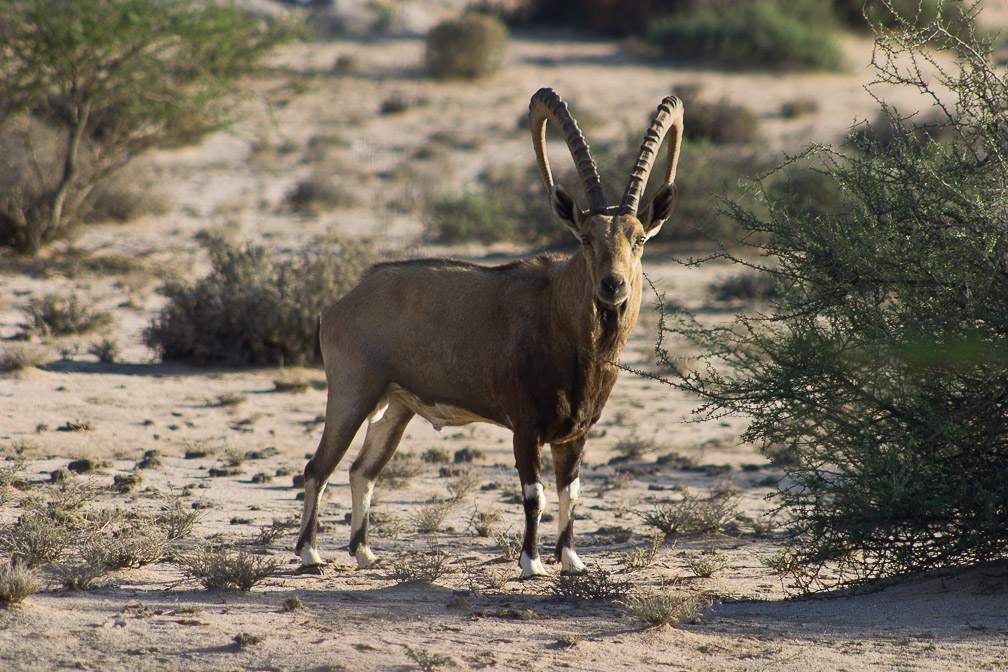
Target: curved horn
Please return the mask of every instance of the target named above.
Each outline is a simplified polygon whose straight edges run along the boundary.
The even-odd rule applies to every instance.
[[[636,215],[640,199],[645,187],[662,140],[670,130],[675,130],[668,138],[668,154],[664,184],[674,184],[683,133],[683,104],[676,96],[667,96],[661,103],[641,146],[639,154],[620,204],[620,213]]]
[[[591,211],[600,211],[609,208],[595,163],[591,157],[589,148],[576,122],[572,117],[565,102],[551,88],[542,88],[533,95],[530,103],[529,120],[535,152],[542,177],[548,191],[555,186],[545,148],[546,121],[550,121],[561,131],[574,160],[580,178],[586,193]]]

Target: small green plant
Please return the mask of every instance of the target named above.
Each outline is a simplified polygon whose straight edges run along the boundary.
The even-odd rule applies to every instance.
[[[710,606],[712,598],[702,593],[687,593],[666,589],[661,591],[639,592],[625,599],[622,604],[627,613],[635,619],[641,621],[648,629],[677,624],[682,621],[695,619],[702,610]]]
[[[689,8],[653,22],[649,32],[649,40],[669,57],[710,60],[747,69],[766,67],[824,70],[838,69],[843,59],[836,38],[836,27],[823,3],[816,0],[782,2],[778,0],[745,0],[737,3],[725,0],[692,4]]]
[[[432,653],[425,649],[415,649],[405,644],[406,656],[416,663],[423,672],[433,672],[438,668],[451,662],[451,659],[443,655]]]
[[[51,295],[40,298],[32,298],[24,311],[26,320],[21,326],[27,332],[47,337],[85,334],[104,329],[112,325],[114,319],[110,313],[94,309],[80,299],[75,293],[69,296]]]
[[[247,593],[254,586],[267,578],[276,575],[280,567],[279,563],[274,559],[252,554],[246,551],[230,551],[224,547],[204,547],[191,555],[180,559],[179,563],[183,571],[192,578],[197,579],[209,590],[221,589],[233,586]]]
[[[614,578],[612,574],[600,568],[571,574],[562,574],[554,578],[550,587],[553,595],[559,598],[566,599],[614,600],[626,598],[633,585],[630,581]]]
[[[709,550],[697,553],[683,553],[683,561],[696,577],[709,578],[716,572],[728,565],[728,559],[718,555],[715,551]]]
[[[507,45],[508,33],[506,26],[498,19],[492,16],[474,13],[467,13],[457,20],[441,23],[429,32],[426,42],[426,61],[428,70],[436,79],[476,79],[488,76],[499,70],[503,64]]]
[[[738,513],[737,497],[728,497],[712,494],[706,498],[686,493],[679,502],[655,506],[653,510],[643,514],[643,522],[658,529],[666,535],[687,534],[708,534],[717,532]]]
[[[26,564],[17,560],[6,562],[0,562],[0,604],[9,605],[22,602],[25,598],[41,590],[43,583],[40,577]]]

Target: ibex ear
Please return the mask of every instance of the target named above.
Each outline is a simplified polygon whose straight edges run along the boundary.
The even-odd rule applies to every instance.
[[[665,184],[657,190],[646,208],[639,218],[644,228],[648,240],[658,233],[664,223],[671,215],[674,210],[678,200],[678,193],[675,184]]]
[[[550,189],[549,198],[551,208],[555,215],[567,225],[575,235],[580,236],[581,226],[583,219],[583,214],[577,205],[573,197],[560,185],[555,185]]]

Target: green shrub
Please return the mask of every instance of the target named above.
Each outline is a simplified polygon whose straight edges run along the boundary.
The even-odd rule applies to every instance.
[[[376,258],[369,243],[355,241],[317,241],[289,258],[280,258],[257,246],[231,244],[219,238],[208,237],[206,241],[213,268],[208,276],[191,285],[173,281],[164,287],[167,303],[145,332],[145,342],[166,360],[188,360],[196,363],[219,362],[231,364],[302,364],[316,359],[318,313],[352,288],[362,273]]]
[[[426,61],[428,70],[436,79],[478,79],[494,73],[502,67],[506,50],[508,34],[506,26],[496,17],[475,13],[467,13],[459,19],[442,23],[431,30],[426,40]]]
[[[760,122],[758,117],[746,107],[729,103],[725,99],[715,103],[700,102],[689,105],[689,122],[685,127],[686,140],[705,140],[717,144],[750,143],[760,139]]]
[[[833,70],[840,66],[842,56],[838,46],[827,0],[804,0],[784,3],[779,0],[745,0],[741,2],[707,2],[694,5],[689,9],[655,21],[649,30],[649,40],[669,57],[711,60],[734,67],[749,69],[764,67]]]
[[[674,331],[696,343],[710,365],[676,382],[699,396],[712,414],[740,413],[752,420],[743,437],[770,451],[785,446],[797,456],[783,465],[788,476],[775,500],[789,515],[787,566],[798,589],[808,590],[1000,559],[1008,555],[1008,325],[1003,312],[1008,299],[1008,82],[972,37],[965,43],[939,24],[921,29],[902,23],[877,39],[874,64],[879,77],[947,102],[954,134],[946,141],[922,140],[887,107],[894,136],[886,143],[853,134],[848,148],[811,150],[822,160],[822,173],[843,188],[844,203],[812,214],[795,204],[795,193],[756,188],[765,210],[733,206],[732,214],[745,230],[760,235],[755,257],[766,259],[765,270],[776,277],[781,296],[760,316],[738,315],[732,325],[712,328],[680,313]],[[945,53],[957,58],[953,71],[943,68]],[[894,70],[914,58],[921,67]]]
[[[495,198],[484,193],[467,192],[460,197],[443,199],[429,206],[426,216],[428,234],[434,241],[448,244],[472,241],[488,243],[514,239],[517,222],[504,214],[502,204]]]
[[[230,121],[236,79],[250,72],[279,39],[288,35],[248,15],[236,6],[197,1],[151,2],[144,0],[60,0],[22,0],[0,4],[0,43],[8,46],[0,55],[0,146],[16,153],[0,152],[0,244],[31,256],[81,222],[98,195],[92,191],[141,152],[196,139]],[[30,170],[17,171],[17,162],[28,166]]]
[[[657,18],[691,6],[695,0],[565,0],[561,3],[554,0],[528,0],[513,4],[514,8],[508,15],[509,22],[520,24],[530,24],[553,29],[559,24],[569,25],[587,29],[595,33],[618,36],[646,34],[647,26]]]

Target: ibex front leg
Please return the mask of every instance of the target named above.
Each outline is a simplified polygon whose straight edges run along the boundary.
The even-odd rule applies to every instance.
[[[519,563],[523,577],[545,575],[546,571],[538,553],[538,527],[544,504],[544,493],[541,481],[541,464],[540,459],[541,445],[536,431],[517,429],[514,434],[514,449],[517,468],[522,488],[525,517],[525,531]]]
[[[584,563],[580,560],[575,551],[573,524],[573,513],[579,497],[580,487],[579,474],[585,440],[584,438],[567,443],[550,445],[551,449],[559,499],[559,527],[555,557],[561,564],[561,571],[569,573],[580,572],[586,569]]]

